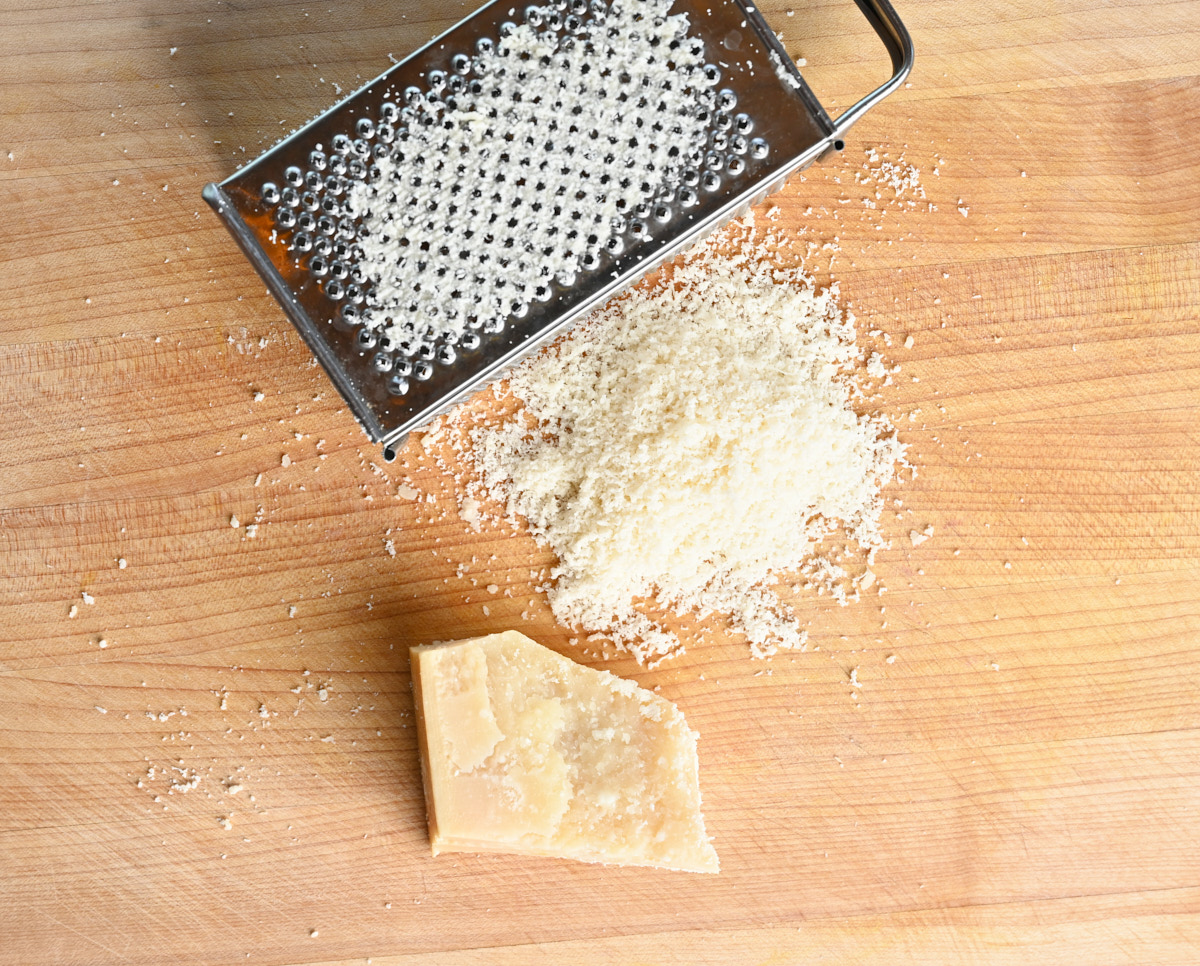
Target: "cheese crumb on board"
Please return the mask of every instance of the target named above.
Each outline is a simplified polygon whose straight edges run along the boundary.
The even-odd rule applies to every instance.
[[[865,357],[855,343],[854,318],[839,308],[836,285],[820,292],[803,270],[773,267],[762,250],[746,246],[730,255],[702,246],[656,285],[610,303],[551,349],[512,370],[507,386],[522,408],[508,421],[471,430],[471,455],[484,493],[504,505],[514,526],[523,523],[560,558],[548,599],[560,624],[604,635],[643,663],[655,663],[682,650],[677,634],[633,605],[646,597],[674,613],[726,614],[758,657],[804,646],[806,636],[786,604],[765,586],[777,572],[800,569],[824,538],[841,531],[868,551],[882,546],[880,492],[904,462],[905,450],[886,417],[857,416],[850,402],[859,390],[852,371]]]
[[[678,709],[666,700],[608,672],[586,668],[512,630],[480,638],[415,647],[410,651],[432,852],[502,852],[566,858],[616,865],[649,866],[695,872],[718,872],[718,858],[708,838],[701,813],[696,738]]]
[[[935,529],[930,525],[920,531],[916,530],[912,530],[909,535],[910,541],[914,547],[918,546],[932,537]]]

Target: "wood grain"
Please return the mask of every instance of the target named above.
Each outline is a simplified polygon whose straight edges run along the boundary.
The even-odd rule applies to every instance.
[[[6,215],[0,279],[0,712],[0,963],[466,963],[1192,963],[1200,959],[1200,704],[1192,684],[1200,670],[1200,324],[1200,9],[1196,4],[1092,0],[1066,5],[908,0],[900,8],[919,49],[912,81],[854,129],[845,153],[798,178],[757,219],[792,242],[781,254],[839,282],[863,336],[903,370],[871,405],[895,416],[920,473],[893,492],[886,523],[896,542],[874,567],[886,592],[848,608],[804,594],[794,604],[810,624],[811,650],[761,664],[724,632],[652,672],[621,658],[602,663],[677,701],[701,735],[702,785],[723,873],[706,878],[494,856],[428,856],[405,651],[410,644],[514,627],[579,658],[536,591],[552,561],[527,535],[489,528],[474,534],[454,513],[456,481],[414,443],[385,465],[199,196],[200,190],[468,11],[461,3],[110,2],[85,5],[0,1],[0,204]],[[829,104],[846,105],[872,83],[883,57],[851,3],[763,4]],[[870,148],[920,169],[921,199],[861,183]],[[400,498],[403,480],[434,496],[434,503]],[[913,548],[908,530],[932,524],[935,538]]]

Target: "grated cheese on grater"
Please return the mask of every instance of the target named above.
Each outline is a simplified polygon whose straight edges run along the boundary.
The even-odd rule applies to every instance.
[[[811,563],[820,542],[840,529],[868,551],[885,545],[879,527],[881,488],[893,478],[906,453],[886,418],[855,415],[850,400],[860,391],[852,370],[861,361],[852,316],[839,308],[837,284],[821,292],[802,270],[769,265],[767,251],[747,245],[728,255],[709,243],[688,256],[657,284],[609,304],[554,347],[511,371],[508,388],[521,406],[511,418],[471,430],[472,454],[481,489],[504,505],[514,525],[524,519],[535,537],[559,556],[548,600],[559,622],[607,637],[644,663],[654,663],[682,648],[677,635],[634,603],[647,597],[675,613],[726,614],[760,657],[804,646],[805,634],[789,607],[768,587],[774,575]]]
[[[578,272],[596,267],[601,249],[619,254],[622,234],[637,207],[679,180],[679,174],[705,144],[706,126],[699,94],[712,84],[703,77],[703,42],[688,35],[688,17],[668,14],[674,0],[615,0],[608,6],[594,4],[573,34],[560,37],[536,27],[562,14],[553,7],[528,7],[527,22],[504,33],[497,44],[485,43],[465,68],[471,81],[445,96],[437,85],[429,97],[408,96],[409,124],[397,132],[394,152],[377,159],[378,175],[349,189],[349,210],[362,217],[361,267],[372,288],[362,318],[397,343],[463,334],[468,328],[498,333],[507,319],[553,297],[556,285],[571,286]]]

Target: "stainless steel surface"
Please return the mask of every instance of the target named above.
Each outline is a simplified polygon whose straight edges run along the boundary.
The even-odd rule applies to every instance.
[[[751,117],[754,137],[765,140],[765,157],[743,152],[743,169],[735,175],[726,167],[719,188],[700,192],[697,203],[674,214],[668,224],[637,237],[625,232],[623,252],[609,257],[520,318],[510,318],[501,333],[482,334],[465,346],[456,344],[437,362],[440,346],[422,345],[422,357],[378,341],[330,291],[342,292],[313,270],[314,255],[296,243],[342,244],[339,266],[353,274],[353,225],[331,205],[322,231],[301,229],[317,223],[325,197],[310,156],[319,144],[331,158],[338,143],[353,166],[356,145],[366,165],[383,145],[356,137],[356,124],[365,118],[377,120],[406,87],[425,84],[431,71],[453,71],[455,56],[474,49],[478,39],[498,37],[511,7],[494,0],[220,183],[207,185],[203,193],[330,376],[371,439],[384,444],[386,455],[408,433],[502,373],[506,368],[663,262],[782,187],[788,177],[831,150],[841,150],[843,133],[873,105],[902,83],[912,64],[912,42],[887,0],[855,0],[890,51],[894,76],[835,120],[828,116],[757,9],[743,0],[726,0],[707,6],[698,0],[678,0],[671,11],[688,13],[692,34],[704,40],[706,61],[721,64],[721,87],[735,93],[739,111]],[[297,188],[291,210],[263,185],[289,186]],[[386,371],[410,371],[419,366],[420,378],[390,380]],[[309,187],[303,207],[297,200],[307,178]]]

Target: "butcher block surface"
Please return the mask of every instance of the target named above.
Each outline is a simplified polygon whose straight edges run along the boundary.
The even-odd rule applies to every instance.
[[[489,524],[476,533],[456,513],[457,467],[438,468],[414,437],[391,465],[382,461],[199,192],[467,13],[460,3],[266,0],[0,0],[0,812],[0,964],[772,964],[1196,964],[1200,958],[1200,4],[1186,2],[899,0],[919,54],[910,82],[853,128],[845,148],[758,209],[757,223],[817,249],[808,266],[839,281],[864,343],[900,369],[868,404],[895,418],[918,474],[889,491],[877,585],[847,608],[809,591],[793,599],[810,632],[809,650],[759,661],[722,629],[652,671],[574,647],[537,592],[554,560],[525,533]],[[407,659],[409,645],[511,629],[660,691],[698,731],[705,816],[722,864],[716,877],[513,856],[429,855]],[[834,113],[883,78],[887,57],[850,0],[767,0],[762,8]],[[917,168],[923,194],[883,184],[882,161]]]

